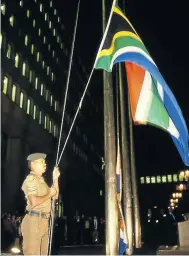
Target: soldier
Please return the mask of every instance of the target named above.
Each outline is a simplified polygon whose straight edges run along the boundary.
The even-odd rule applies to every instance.
[[[23,238],[23,251],[24,255],[47,255],[48,245],[49,220],[51,208],[51,198],[55,196],[56,199],[58,199],[59,189],[58,180],[60,173],[58,168],[54,168],[53,173],[53,185],[50,189],[42,176],[46,169],[46,163],[45,161],[46,155],[41,153],[34,153],[27,157],[29,169],[31,170],[30,174],[26,178],[23,183],[22,188],[23,191],[27,200],[27,204],[26,209],[27,213],[24,218],[21,225],[21,230]]]

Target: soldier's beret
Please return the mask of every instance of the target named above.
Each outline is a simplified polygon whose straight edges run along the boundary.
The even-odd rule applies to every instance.
[[[34,153],[29,155],[28,154],[27,160],[30,161],[34,161],[42,158],[43,159],[44,159],[46,158],[46,154],[42,153]]]

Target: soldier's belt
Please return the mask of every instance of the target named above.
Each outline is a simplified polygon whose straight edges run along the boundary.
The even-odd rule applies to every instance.
[[[40,212],[39,211],[31,210],[32,211],[27,211],[27,214],[33,216],[41,217],[42,218],[49,219],[50,215],[50,213]]]

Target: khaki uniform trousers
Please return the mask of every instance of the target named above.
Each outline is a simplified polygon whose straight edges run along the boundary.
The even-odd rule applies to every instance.
[[[47,219],[36,216],[26,215],[23,220],[21,226],[21,230],[23,238],[23,251],[24,255],[47,255],[48,247],[48,234],[49,220]]]

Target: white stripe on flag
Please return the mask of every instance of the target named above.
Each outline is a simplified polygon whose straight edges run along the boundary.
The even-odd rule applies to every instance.
[[[112,72],[113,63],[114,65],[114,60],[119,56],[123,54],[131,52],[136,53],[140,53],[142,55],[156,66],[156,65],[153,60],[150,56],[150,55],[145,52],[145,51],[138,47],[134,46],[127,46],[125,47],[124,47],[116,51],[112,58],[110,65],[110,69]]]
[[[139,98],[137,106],[135,116],[135,120],[137,121],[138,119],[141,123],[142,120],[145,124],[146,123],[148,119],[148,115],[151,107],[152,99],[153,101],[152,86],[152,81],[151,76],[147,70],[145,73],[145,74],[143,83]]]

